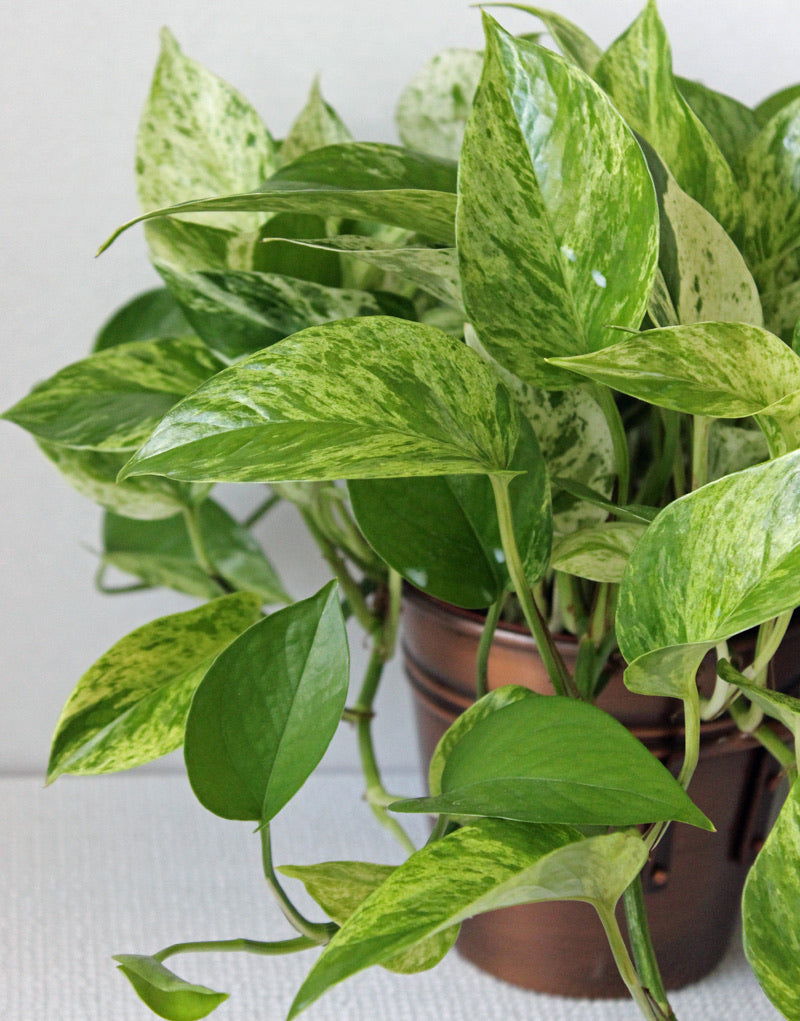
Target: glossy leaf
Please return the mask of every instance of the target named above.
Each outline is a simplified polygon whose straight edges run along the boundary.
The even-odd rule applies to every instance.
[[[346,633],[334,581],[311,598],[282,609],[251,627],[220,655],[205,675],[194,696],[186,726],[184,753],[190,784],[199,801],[211,812],[226,818],[269,822],[300,788],[318,764],[336,730],[343,711],[348,688],[349,656]]]
[[[518,414],[505,387],[482,360],[458,341],[433,328],[396,319],[366,317],[309,328],[235,364],[174,408],[124,470],[126,476],[154,472],[193,480],[270,481],[503,472],[509,469],[518,434]]]
[[[330,987],[365,968],[383,961],[433,935],[475,914],[515,904],[562,899],[584,900],[609,910],[645,863],[646,851],[639,837],[619,832],[583,840],[577,830],[561,826],[532,826],[497,820],[479,820],[423,848],[406,861],[357,910],[331,940],[312,969],[295,998],[288,1017],[295,1018]]]
[[[625,826],[674,819],[707,829],[714,828],[668,771],[623,725],[594,705],[553,695],[518,700],[478,721],[449,752],[441,778],[441,795],[396,802],[391,807],[394,812],[436,812],[461,816],[486,816],[534,823],[561,823],[584,826]]]
[[[577,353],[603,347],[616,339],[610,326],[639,327],[645,310],[655,271],[658,241],[657,210],[652,183],[639,146],[608,99],[583,72],[548,50],[510,37],[484,14],[487,42],[485,67],[462,150],[459,184],[458,243],[463,293],[468,316],[484,347],[499,363],[526,382],[555,387],[570,386],[570,376],[543,361],[549,355]]]
[[[310,151],[320,147],[352,141],[352,136],[334,109],[324,100],[319,87],[319,83],[316,78],[312,84],[308,99],[303,109],[293,123],[280,148],[280,163],[290,162]]]
[[[186,982],[153,957],[123,954],[113,956],[120,970],[129,981],[142,1001],[157,1015],[170,1021],[196,1021],[207,1016],[228,998],[229,994],[216,992],[204,986]]]
[[[113,646],[81,678],[62,711],[53,740],[47,775],[48,783],[64,773],[84,774],[114,772],[147,763],[181,746],[188,707],[194,691],[213,659],[260,616],[260,599],[250,594],[239,593],[217,599],[193,610],[160,618],[132,632]]]
[[[308,326],[355,316],[389,314],[414,318],[413,305],[395,296],[383,296],[361,291],[328,287],[312,282],[274,274],[241,271],[184,273],[177,267],[157,262],[156,266],[196,332],[209,346],[232,359],[259,350]]]
[[[755,113],[761,126],[765,126],[769,121],[785,107],[800,97],[800,82],[775,92],[762,101],[755,109]]]
[[[1,416],[24,428],[39,440],[64,446],[110,453],[136,449],[149,435],[153,428],[178,400],[222,369],[225,365],[194,337],[182,337],[128,343],[90,356],[61,370],[49,379],[37,385],[29,394]]]
[[[646,525],[629,522],[606,522],[588,528],[582,529],[557,539],[554,545],[551,563],[552,568],[575,576],[605,583],[619,583],[634,547],[645,531]]]
[[[800,452],[795,452],[716,481],[672,503],[660,513],[635,548],[620,587],[616,624],[619,647],[629,665],[625,683],[635,691],[681,695],[693,684],[695,672],[706,651],[721,641],[800,605]]]
[[[285,875],[301,880],[309,894],[333,920],[342,925],[371,893],[375,891],[395,870],[395,866],[349,861],[342,861],[306,866],[282,866],[277,870]],[[391,971],[403,974],[411,974],[433,968],[453,946],[460,927],[455,926],[437,933],[407,950],[383,962],[383,966]]]
[[[800,1017],[800,934],[796,923],[800,906],[800,883],[795,865],[800,845],[800,781],[796,781],[766,841],[747,877],[742,898],[743,940],[746,956],[764,991],[776,1008],[788,1019]]]
[[[438,598],[468,608],[485,607],[497,600],[509,583],[491,484],[485,475],[471,475],[350,481],[349,488],[353,509],[362,533],[381,558],[419,589]],[[549,561],[552,533],[549,486],[546,468],[533,431],[523,419],[519,439],[510,467],[520,473],[509,485],[516,539],[531,586],[544,575]]]
[[[747,148],[759,132],[760,126],[756,112],[732,97],[716,91],[699,82],[676,76],[675,83],[681,94],[715,141],[731,168],[736,171]]]
[[[142,293],[118,309],[98,332],[93,347],[95,353],[121,344],[164,337],[179,337],[191,333],[191,327],[167,288],[157,288]]]
[[[483,6],[490,7],[496,6],[521,10],[531,14],[543,22],[549,34],[557,44],[562,53],[588,74],[592,76],[603,51],[577,25],[555,12],[540,8],[518,3],[491,3]]]
[[[653,0],[649,0],[643,12],[603,55],[595,70],[595,79],[609,95],[632,129],[644,137],[659,153],[682,188],[712,214],[733,237],[740,230],[742,218],[741,198],[731,169],[715,141],[681,94],[673,75],[670,43]]]
[[[400,137],[404,145],[413,150],[453,160],[458,160],[465,127],[482,69],[483,55],[477,51],[465,49],[447,49],[433,56],[411,81],[400,96],[396,111],[396,120]]]

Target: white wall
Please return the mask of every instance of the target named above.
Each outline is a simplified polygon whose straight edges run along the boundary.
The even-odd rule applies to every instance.
[[[480,46],[480,13],[458,0],[241,0],[234,2],[183,0],[30,0],[23,2],[0,4],[0,180],[2,352],[0,407],[6,408],[35,382],[85,354],[100,320],[135,292],[157,282],[145,259],[141,235],[131,231],[97,262],[92,253],[112,228],[136,211],[132,172],[134,134],[156,55],[160,25],[169,24],[185,51],[240,88],[258,108],[274,133],[280,137],[301,105],[313,75],[320,72],[323,91],[359,138],[395,141],[391,110],[401,87],[434,50],[447,46]],[[154,616],[193,605],[175,594],[146,594],[112,599],[95,594],[91,584],[99,514],[64,484],[21,431],[2,422],[0,565],[0,770],[43,770],[53,724],[78,675],[117,638]],[[661,0],[660,9],[672,37],[677,71],[751,103],[800,77],[797,61],[800,13],[795,0],[778,0],[757,6],[747,0]],[[599,43],[606,44],[639,12],[640,0],[553,0],[558,11],[580,22]],[[387,740],[386,765],[404,765],[413,746],[405,688],[395,671],[382,698],[378,733]],[[308,594],[324,576],[313,550],[304,551],[289,513],[279,517],[279,559],[296,594]],[[518,12],[494,12],[511,31],[532,30],[535,22]],[[351,748],[339,741],[330,760],[333,766],[351,761]]]

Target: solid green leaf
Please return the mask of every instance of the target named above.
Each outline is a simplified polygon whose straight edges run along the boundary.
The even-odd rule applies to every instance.
[[[473,915],[514,904],[563,899],[584,900],[609,911],[644,864],[647,855],[640,837],[620,832],[582,840],[579,831],[564,826],[534,826],[488,819],[469,824],[416,852],[402,865],[360,906],[328,944],[298,992],[288,1017],[294,1018],[332,986],[363,969],[379,963]]]
[[[142,1001],[157,1015],[170,1021],[198,1021],[209,1014],[228,998],[229,994],[216,992],[204,986],[186,982],[154,958],[142,955],[121,954],[113,957],[118,963],[118,968],[127,978]]]
[[[156,266],[196,332],[210,346],[231,359],[257,351],[305,327],[356,316],[387,314],[414,316],[413,304],[391,295],[391,305],[378,294],[355,290],[328,287],[312,282],[275,274],[243,271],[213,271],[184,273],[177,267],[156,261]]]
[[[652,182],[639,146],[610,101],[584,73],[552,52],[509,36],[484,14],[487,42],[486,62],[462,149],[459,184],[458,241],[463,293],[468,316],[483,346],[499,363],[527,382],[562,388],[571,384],[569,376],[543,361],[548,355],[578,353],[603,347],[616,339],[611,326],[639,327],[645,311],[656,267],[658,243],[658,213]]]
[[[194,691],[213,659],[260,616],[260,599],[246,592],[220,597],[193,610],[160,618],[132,632],[114,645],[82,676],[60,715],[53,740],[47,774],[48,783],[64,773],[84,774],[120,771],[144,764],[181,746],[188,707]]]
[[[747,877],[742,898],[743,939],[746,956],[763,990],[777,1009],[788,1019],[800,1018],[800,932],[797,921],[800,910],[800,883],[796,866],[800,844],[800,780],[795,782],[767,839]]]
[[[700,82],[676,77],[675,82],[680,92],[693,111],[709,132],[732,169],[736,171],[746,149],[760,131],[760,125],[756,112],[732,97],[712,89]]]
[[[188,775],[194,793],[206,809],[224,818],[269,822],[300,788],[319,763],[338,726],[347,696],[349,673],[349,649],[335,582],[331,582],[311,598],[282,609],[249,628],[218,657],[197,688],[187,720],[184,751]]]
[[[681,188],[707,209],[733,237],[741,229],[742,211],[741,197],[731,169],[716,142],[681,94],[673,74],[670,44],[654,0],[649,0],[642,13],[602,56],[595,70],[595,79],[609,95],[630,126],[653,146],[665,161]]]
[[[393,803],[392,810],[406,812],[437,812],[459,816],[486,816],[526,822],[626,826],[674,819],[710,830],[712,826],[665,767],[617,720],[591,704],[555,695],[518,700],[478,721],[450,751],[441,777],[441,795]]]
[[[404,145],[413,150],[453,160],[458,160],[466,123],[480,76],[483,62],[483,54],[475,50],[461,49],[447,49],[433,56],[415,76],[401,94],[396,110],[396,120],[400,137]]]
[[[39,440],[72,448],[112,453],[135,449],[147,438],[156,424],[177,402],[224,367],[223,363],[194,336],[134,342],[114,347],[88,357],[61,370],[49,379],[35,386],[30,394],[0,416],[24,428]]]
[[[395,870],[395,866],[353,861],[337,861],[307,866],[280,866],[278,872],[302,881],[308,893],[335,922],[342,925],[369,895],[375,891]],[[412,974],[434,967],[453,946],[460,927],[455,926],[437,933],[400,954],[386,960],[383,964],[388,970],[402,974]]]
[[[270,216],[259,235],[259,243],[254,252],[252,269],[264,273],[275,273],[332,287],[342,287],[345,282],[341,261],[337,253],[301,245],[301,239],[316,238],[325,234],[326,229],[333,228],[332,223],[321,216],[299,213],[277,213]],[[358,286],[349,281],[346,286]]]
[[[174,408],[123,471],[128,476],[154,472],[191,480],[281,481],[501,472],[508,471],[518,435],[518,413],[507,390],[488,366],[462,343],[432,327],[390,318],[366,317],[309,328],[231,366]]]
[[[602,523],[558,538],[554,543],[551,561],[552,568],[575,576],[605,583],[619,583],[633,549],[645,530],[646,525],[620,521]]]
[[[292,125],[280,148],[280,163],[287,163],[314,149],[333,144],[352,142],[352,136],[334,109],[324,100],[319,87],[319,81],[314,79],[306,104]]]
[[[98,333],[94,342],[93,351],[98,352],[121,344],[164,337],[179,337],[191,333],[191,327],[169,291],[163,287],[146,291],[125,304],[110,317]]]

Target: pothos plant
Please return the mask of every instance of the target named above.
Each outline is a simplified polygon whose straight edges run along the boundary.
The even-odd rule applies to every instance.
[[[165,287],[141,295],[106,323],[91,355],[40,384],[4,416],[27,430],[70,482],[105,508],[100,585],[111,567],[138,578],[132,587],[165,585],[203,600],[197,608],[154,621],[120,640],[81,678],[57,725],[47,776],[125,770],[183,746],[189,780],[201,804],[222,817],[257,822],[266,879],[295,933],[272,942],[176,944],[150,956],[119,955],[119,966],[148,1005],[165,1018],[200,1018],[226,996],[181,980],[163,961],[182,952],[215,949],[271,954],[324,946],[288,1013],[293,1018],[335,983],[374,963],[409,972],[433,966],[451,947],[462,919],[503,905],[573,898],[595,906],[630,993],[647,1019],[673,1018],[649,939],[636,878],[671,821],[713,827],[690,797],[701,723],[727,711],[778,758],[792,786],[743,893],[745,951],[766,994],[787,1018],[800,1018],[800,790],[795,747],[800,700],[767,687],[767,670],[800,595],[800,86],[772,96],[755,109],[672,73],[669,43],[653,2],[642,13],[605,52],[559,15],[531,8],[562,52],[510,35],[485,13],[485,51],[440,53],[406,90],[397,111],[403,146],[356,143],[316,87],[284,141],[275,141],[244,97],[182,54],[167,33],[139,131],[136,171],[150,255]],[[443,737],[430,765],[428,798],[391,799],[381,782],[370,726],[381,670],[394,651],[402,581],[459,606],[486,609],[484,654],[502,612],[527,622],[553,683],[552,698],[513,687],[486,692],[485,654],[476,668],[478,700]],[[334,861],[277,870],[302,881],[328,918],[312,922],[299,911],[273,865],[269,824],[310,777],[342,720],[355,724],[370,806],[410,853],[403,865]],[[593,705],[618,649],[629,690],[683,702],[686,752],[677,780],[619,723]],[[295,504],[335,578],[312,597],[292,602],[256,537],[255,526],[280,499]],[[347,614],[362,623],[373,649],[359,696],[348,705]],[[209,494],[221,482],[269,484],[249,519],[238,522]],[[409,811],[436,815],[430,840],[416,850],[400,825]],[[735,664],[726,642],[757,627],[755,661]],[[710,651],[717,654],[717,687],[701,699],[695,673]],[[577,636],[577,666],[568,671],[552,637],[566,630]],[[620,898],[633,921],[631,959],[614,914]]]

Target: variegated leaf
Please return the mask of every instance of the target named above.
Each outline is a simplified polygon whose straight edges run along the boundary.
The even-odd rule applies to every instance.
[[[682,188],[712,214],[733,237],[740,231],[742,220],[741,198],[731,169],[715,141],[680,93],[673,74],[670,44],[654,0],[649,0],[642,13],[605,53],[596,66],[595,78],[611,97],[630,126],[650,143],[664,160]]]
[[[731,680],[731,683],[736,684],[752,703],[758,706],[765,714],[781,722],[792,734],[795,741],[796,754],[800,751],[797,747],[797,740],[800,735],[800,699],[786,693],[758,686],[754,683],[747,683],[740,675]]]
[[[762,431],[752,424],[734,424],[720,420],[716,420],[711,423],[708,442],[709,479],[714,480],[752,466],[768,459],[769,453],[767,442]]]
[[[800,318],[800,269],[798,269],[798,276],[794,281],[784,285],[776,285],[774,289],[763,292],[761,297],[766,327],[785,341],[791,343]],[[790,257],[791,262],[800,261]],[[800,256],[800,248],[796,254]]]
[[[453,338],[433,328],[396,319],[365,317],[309,328],[235,364],[174,408],[125,468],[125,476],[155,473],[192,480],[271,481],[508,472],[519,431],[518,410],[506,388],[480,357]]]
[[[120,345],[90,356],[61,370],[48,380],[37,385],[29,394],[1,416],[25,429],[40,441],[76,449],[112,453],[135,449],[147,438],[156,424],[178,401],[223,368],[225,364],[196,338],[189,336],[136,342]]]
[[[285,875],[301,880],[309,894],[333,920],[342,925],[371,893],[375,891],[395,870],[395,866],[353,861],[342,861],[303,866],[282,866],[277,870]],[[459,929],[457,925],[433,935],[405,951],[383,962],[383,966],[391,971],[402,974],[411,974],[433,968],[454,945]]]
[[[305,327],[356,316],[388,314],[414,317],[413,305],[398,296],[374,294],[364,291],[328,287],[312,282],[278,274],[238,271],[184,272],[178,267],[156,261],[156,266],[198,335],[207,344],[231,359],[260,350]]]
[[[436,54],[411,81],[400,96],[396,111],[396,120],[401,141],[410,149],[440,157],[458,160],[465,127],[482,69],[483,53],[466,49],[449,49]]]
[[[743,941],[746,956],[764,991],[776,1008],[788,1019],[800,1018],[800,930],[797,923],[800,910],[800,885],[798,878],[797,862],[800,857],[800,782],[796,780],[776,821],[747,878],[742,899]]]
[[[519,3],[490,3],[482,6],[487,7],[497,6],[521,10],[531,14],[543,22],[548,33],[557,44],[562,53],[588,74],[592,76],[603,52],[601,48],[575,24],[556,12]]]
[[[361,905],[328,944],[298,992],[288,1017],[293,1019],[332,986],[367,967],[378,964],[473,915],[514,904],[563,899],[585,900],[609,912],[645,862],[647,853],[639,836],[618,833],[583,839],[578,831],[564,826],[536,826],[486,819],[464,826],[443,839],[427,845],[408,859]]]
[[[161,287],[144,292],[122,306],[107,320],[96,336],[93,346],[94,353],[125,343],[160,338],[185,336],[193,331],[168,289]]]
[[[552,568],[575,576],[605,583],[619,583],[634,547],[644,533],[646,526],[630,522],[605,522],[589,528],[584,528],[569,535],[558,538],[554,544],[551,564]]]
[[[731,168],[736,172],[740,165],[744,152],[759,132],[760,125],[755,112],[737,100],[696,81],[676,77],[675,82],[681,94],[715,141]]]
[[[800,97],[800,82],[775,92],[758,104],[754,111],[761,126],[765,125],[781,110]]]
[[[469,317],[483,345],[499,363],[527,382],[554,387],[570,386],[569,376],[545,363],[546,356],[596,350],[615,340],[611,326],[638,327],[644,314],[656,266],[658,242],[657,207],[652,183],[639,146],[610,102],[585,74],[549,50],[510,37],[484,14],[487,39],[485,67],[462,150],[459,187],[458,242],[464,300]]]
[[[280,160],[283,165],[310,151],[323,146],[351,142],[352,136],[336,112],[324,99],[320,90],[318,80],[315,79],[305,106],[293,123],[280,148]]]
[[[50,783],[63,773],[86,774],[124,770],[151,761],[181,746],[190,699],[213,659],[260,616],[260,599],[248,592],[221,597],[196,609],[154,620],[121,639],[84,674],[64,707],[54,735],[47,776]]]

